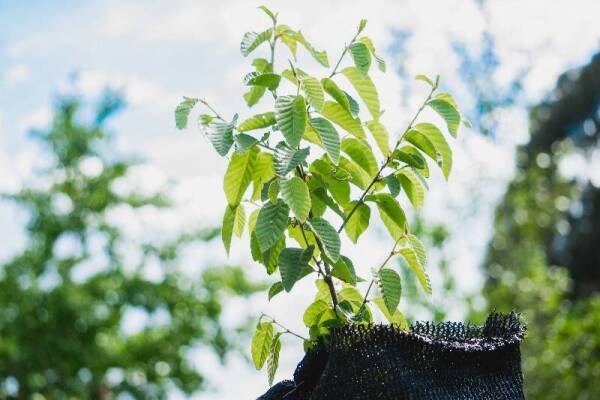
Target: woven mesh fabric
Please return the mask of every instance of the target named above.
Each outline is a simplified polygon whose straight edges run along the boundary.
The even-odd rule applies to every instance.
[[[427,323],[416,323],[406,332],[387,325],[349,326],[332,332],[329,348],[318,347],[308,352],[297,368],[293,380],[280,382],[263,395],[258,400],[327,400],[332,399],[355,400],[458,400],[469,399],[492,400],[524,400],[520,359],[520,343],[524,336],[525,328],[515,313],[504,314],[492,313],[488,317],[484,326],[474,326],[450,322],[437,324]]]

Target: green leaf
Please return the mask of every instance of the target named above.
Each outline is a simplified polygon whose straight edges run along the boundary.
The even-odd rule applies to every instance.
[[[408,152],[403,149],[399,149],[394,151],[392,155],[392,159],[400,161],[413,168],[422,169],[425,165],[425,161],[423,157],[417,152]]]
[[[453,161],[452,156],[452,152],[446,140],[440,130],[435,125],[428,123],[420,123],[415,126],[414,129],[422,133],[426,137],[427,137],[432,144],[438,157],[435,158],[443,173],[446,179],[448,179],[452,166]]]
[[[269,288],[268,293],[268,298],[269,302],[273,298],[278,294],[284,290],[282,282],[278,281],[279,282],[276,282]]]
[[[230,251],[232,237],[234,228],[236,210],[237,206],[232,206],[227,205],[225,211],[222,224],[221,232],[222,242],[228,255]]]
[[[379,70],[382,72],[386,72],[386,64],[384,60],[380,57],[377,54],[374,46],[370,38],[368,37],[362,37],[358,40],[363,43],[364,43],[369,50],[372,55],[375,59],[378,65]]]
[[[384,303],[390,314],[394,314],[400,301],[401,293],[401,282],[400,277],[396,271],[388,268],[383,268],[378,273],[378,284]]]
[[[397,176],[400,181],[403,189],[412,205],[417,209],[421,208],[424,203],[424,189],[420,180],[415,173],[410,170],[402,169]]]
[[[358,165],[371,177],[373,177],[377,174],[378,170],[377,162],[371,148],[366,141],[350,137],[347,137],[342,140],[341,148],[350,158],[353,161]]]
[[[274,155],[274,159],[275,171],[279,176],[284,177],[304,161],[308,156],[310,151],[308,147],[295,150],[288,147],[285,143],[281,142],[276,147]]]
[[[236,152],[240,153],[245,151],[252,147],[259,142],[258,141],[258,140],[250,135],[242,133],[238,133],[234,138]]]
[[[278,240],[271,248],[261,254],[262,262],[265,265],[268,276],[269,275],[273,274],[277,269],[280,254],[286,246],[285,236],[283,234]]]
[[[371,114],[374,120],[378,120],[381,113],[378,94],[376,88],[371,79],[367,76],[363,76],[361,72],[355,67],[347,67],[340,72],[348,79],[363,101]]]
[[[289,207],[300,222],[305,222],[308,217],[311,207],[311,200],[308,187],[302,179],[296,176],[288,180],[283,178],[280,183],[280,190],[282,199]]]
[[[306,49],[313,57],[317,61],[324,67],[329,68],[329,63],[326,51],[318,51],[306,40],[301,32],[297,32],[294,36],[297,42],[303,45]]]
[[[329,309],[329,305],[326,301],[322,300],[317,300],[312,303],[309,306],[305,311],[303,317],[303,321],[306,327],[310,328],[312,326],[317,324],[323,312]],[[330,292],[327,292],[328,297]]]
[[[272,11],[265,6],[263,5],[262,5],[257,8],[261,10],[265,13],[265,14],[269,16],[273,22],[276,22],[276,17]]]
[[[296,59],[297,47],[297,41],[295,37],[296,32],[294,31],[288,26],[284,24],[277,24],[277,34],[279,38],[289,49],[293,56],[294,60]]]
[[[264,184],[270,180],[275,176],[273,157],[270,153],[260,152],[257,156],[253,170],[252,179],[254,187],[253,189],[252,200],[256,200],[260,198],[260,194]]]
[[[237,129],[240,132],[242,132],[265,128],[274,124],[275,124],[275,114],[272,112],[257,114],[251,117],[240,123]]]
[[[350,107],[350,111],[353,117],[357,118],[360,111],[360,109],[359,105],[353,97],[346,92],[344,90],[344,93],[349,103]]]
[[[260,249],[263,253],[272,247],[283,234],[288,222],[289,207],[282,201],[280,201],[276,204],[268,203],[262,207],[258,215],[255,231]]]
[[[242,204],[238,204],[235,208],[234,221],[233,228],[233,232],[237,237],[241,237],[243,233],[246,221],[246,217],[245,210]]]
[[[320,117],[310,118],[310,125],[314,128],[328,155],[334,165],[338,165],[340,153],[340,140],[338,132],[328,120]]]
[[[276,121],[284,136],[285,140],[289,147],[294,148],[298,146],[305,130],[307,116],[305,100],[302,96],[279,96],[275,103],[275,113]]]
[[[181,101],[176,108],[175,113],[175,121],[177,129],[185,129],[187,126],[189,115],[191,111],[198,102],[200,100],[193,98],[188,98],[184,97],[184,100]]]
[[[313,254],[314,246],[310,246],[305,249],[297,248],[287,248],[283,250],[279,256],[279,268],[284,289],[288,292],[290,292],[297,280],[301,278],[303,270],[309,267],[309,262]]]
[[[277,203],[279,191],[279,181],[276,177],[276,179],[272,180],[270,184],[269,183],[268,191],[267,195],[270,202],[274,204]]]
[[[366,125],[371,132],[378,146],[384,157],[387,157],[390,152],[389,141],[389,134],[387,130],[384,125],[378,121],[374,120],[366,123]]]
[[[432,293],[431,286],[429,278],[425,270],[423,265],[420,263],[416,253],[413,248],[404,248],[398,251],[408,263],[424,291],[429,295],[433,294]]]
[[[341,156],[340,159],[340,166],[343,170],[348,172],[351,177],[350,182],[351,182],[361,189],[365,190],[371,180],[373,178],[353,161],[345,157]]]
[[[323,88],[320,81],[313,77],[309,76],[305,76],[300,79],[301,86],[305,93],[309,102],[313,107],[317,111],[321,109],[323,105],[324,101],[324,93]]]
[[[422,266],[426,266],[427,262],[427,257],[425,247],[423,243],[421,242],[419,238],[412,234],[407,235],[408,240],[416,255],[419,262]]]
[[[354,266],[350,259],[342,255],[339,259],[335,264],[332,270],[332,275],[337,278],[343,281],[352,285],[355,285],[357,281],[357,278]]]
[[[229,205],[234,206],[239,204],[252,179],[254,169],[254,165],[257,157],[258,149],[253,148],[241,153],[233,153],[227,169],[225,173],[223,185],[225,194]]]
[[[405,234],[406,228],[406,217],[401,207],[394,197],[386,193],[378,193],[380,194],[366,196],[366,200],[373,201],[377,204],[381,219],[394,240],[398,240]]]
[[[262,97],[267,89],[265,87],[257,86],[252,86],[249,91],[244,94],[243,97],[249,107],[251,107],[258,103],[258,102]]]
[[[436,151],[435,147],[429,138],[420,132],[415,129],[410,129],[404,136],[404,140],[405,140],[412,144],[427,155],[437,163],[438,161],[438,155]]]
[[[254,231],[256,224],[256,223],[260,209],[257,209],[253,210],[248,218],[247,222],[248,232],[251,235]]]
[[[198,120],[200,125],[206,127],[211,122],[215,119],[215,117],[211,115],[205,114],[201,114],[200,116],[199,114]]]
[[[429,177],[429,170],[428,165],[424,157],[419,150],[411,146],[402,146],[398,151],[402,153],[405,153],[414,159],[414,164],[407,160],[406,161],[399,158],[398,159],[410,165],[418,171],[421,175],[425,177]],[[394,152],[395,157],[396,156],[396,152]],[[419,163],[419,166],[415,165]]]
[[[219,155],[224,156],[226,155],[233,144],[233,129],[237,119],[237,115],[231,123],[220,121],[213,121],[206,127],[206,136],[213,145]]]
[[[245,33],[241,42],[240,47],[241,54],[245,57],[247,56],[261,44],[265,42],[270,40],[272,35],[273,31],[272,29],[268,29],[260,33],[253,32],[249,32]]]
[[[281,75],[273,73],[264,73],[253,77],[247,80],[246,84],[249,86],[255,86],[264,87],[270,90],[276,90],[281,80]]]
[[[360,42],[355,42],[348,46],[355,65],[358,70],[363,76],[367,75],[371,64],[371,55],[368,48],[364,43]]]
[[[382,312],[390,324],[397,325],[400,329],[407,330],[408,328],[408,324],[406,320],[402,314],[397,308],[394,313],[390,313],[382,297],[377,297],[372,300],[378,307]]]
[[[390,193],[393,197],[397,197],[400,192],[401,187],[400,180],[394,175],[388,175],[384,180],[388,188]]]
[[[317,291],[314,301],[321,300],[327,303],[327,304],[331,304],[331,298],[330,294],[329,287],[326,282],[322,279],[319,279],[315,280],[315,285],[317,289]]]
[[[359,25],[358,29],[358,33],[361,33],[363,31],[367,24],[367,20],[365,19],[361,19]]]
[[[347,235],[353,243],[357,243],[358,239],[367,229],[369,224],[371,211],[368,205],[360,203],[344,227],[344,229]],[[346,217],[356,204],[356,201],[350,201],[344,208],[344,214]]]
[[[431,87],[435,87],[435,84],[430,78],[423,74],[419,74],[415,76],[415,79],[418,80],[425,82],[431,86]]]
[[[450,103],[448,101],[437,98],[429,101],[427,105],[436,111],[445,121],[447,125],[448,130],[453,137],[456,137],[461,118],[459,113],[455,107]]]
[[[338,87],[338,86],[332,79],[328,78],[323,78],[321,81],[323,89],[341,106],[350,114],[353,114],[353,110],[351,109],[348,97],[344,91]]]
[[[274,334],[273,326],[271,322],[261,322],[257,327],[253,336],[251,346],[251,353],[253,362],[256,369],[260,370],[263,366],[268,356],[273,338]]]
[[[359,119],[355,118],[343,107],[337,103],[326,101],[319,113],[331,121],[358,138],[365,138],[365,133]]]
[[[339,259],[341,243],[339,236],[336,230],[332,227],[328,221],[322,218],[311,218],[308,222],[309,227],[322,242],[326,256],[334,263]]]
[[[280,339],[281,333],[277,333],[272,341],[270,348],[269,355],[267,361],[267,368],[268,380],[269,386],[272,386],[275,374],[278,368],[279,362],[279,358],[281,347],[281,341]]]

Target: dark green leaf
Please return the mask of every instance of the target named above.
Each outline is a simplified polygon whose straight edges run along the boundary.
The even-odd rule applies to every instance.
[[[383,268],[378,272],[378,283],[381,294],[385,304],[390,314],[394,314],[400,301],[401,293],[401,281],[397,272],[391,269]]]
[[[328,221],[322,218],[311,218],[308,222],[309,227],[322,242],[326,256],[334,263],[339,259],[341,243],[337,231],[332,227]]]
[[[275,113],[277,124],[283,133],[285,140],[289,147],[294,148],[298,146],[302,138],[306,125],[307,114],[306,109],[306,104],[302,96],[279,96],[275,103]]]
[[[283,201],[280,201],[276,204],[268,203],[262,207],[258,215],[255,230],[260,248],[263,253],[271,248],[279,239],[283,234],[287,225],[288,220],[289,208]]]
[[[274,155],[274,159],[275,171],[279,176],[284,177],[292,171],[306,159],[309,153],[309,148],[303,148],[296,150],[289,147],[285,143],[281,142],[276,147]]]
[[[248,32],[244,34],[242,41],[240,45],[240,50],[243,56],[246,57],[255,49],[261,44],[265,42],[270,40],[273,32],[272,28],[267,30],[260,33],[252,32]]]
[[[279,257],[279,268],[284,289],[288,292],[290,292],[297,280],[301,278],[303,271],[309,266],[309,262],[313,254],[314,247],[310,246],[306,249],[294,248],[287,248],[282,251]]]
[[[310,123],[318,135],[329,157],[334,164],[334,165],[338,165],[340,152],[340,140],[338,132],[328,120],[320,117],[310,118]]]

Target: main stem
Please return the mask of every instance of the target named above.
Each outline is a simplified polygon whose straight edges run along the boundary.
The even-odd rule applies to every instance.
[[[356,203],[344,219],[337,232],[340,233],[359,206],[364,202],[364,199],[375,183],[381,178],[381,174],[391,161],[393,152],[397,150],[407,132],[411,130],[418,117],[437,88],[437,82],[432,88],[428,95],[404,131],[400,136],[395,145],[386,159],[367,187],[363,192]]]

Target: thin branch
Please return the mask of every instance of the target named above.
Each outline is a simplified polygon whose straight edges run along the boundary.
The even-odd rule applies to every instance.
[[[302,340],[309,340],[301,335],[294,332],[289,329],[275,320],[274,318],[264,313],[261,313],[261,319],[264,318],[268,318],[271,322],[279,327],[283,330],[283,333],[287,333],[297,337]]]
[[[204,99],[199,99],[199,102],[206,106],[215,116],[216,118],[221,120],[225,122],[227,122],[209,103]]]
[[[337,72],[337,70],[339,67],[343,59],[349,48],[349,46],[345,45],[344,49],[339,58],[337,62],[329,76],[329,78],[333,77]],[[351,44],[354,42],[360,33],[360,31],[357,31],[357,32],[351,40],[350,43]]]
[[[344,219],[337,232],[340,233],[359,206],[359,205],[363,203],[364,199],[375,183],[381,179],[381,175],[384,170],[392,160],[391,155],[398,148],[404,137],[412,128],[415,122],[427,103],[431,98],[434,92],[437,88],[437,84],[432,87],[432,88],[428,95],[404,131],[400,136],[395,145],[380,168],[367,187],[363,192],[356,203]]]

